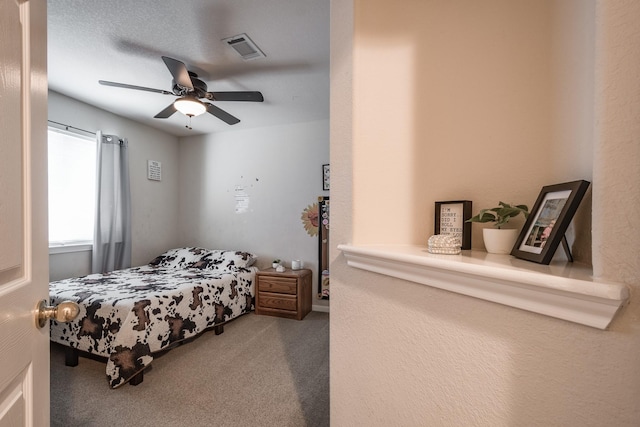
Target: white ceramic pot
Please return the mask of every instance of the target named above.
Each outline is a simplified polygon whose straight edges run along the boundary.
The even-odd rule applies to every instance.
[[[507,229],[485,228],[483,230],[483,237],[485,248],[488,253],[499,254],[510,254],[519,234],[517,229]]]

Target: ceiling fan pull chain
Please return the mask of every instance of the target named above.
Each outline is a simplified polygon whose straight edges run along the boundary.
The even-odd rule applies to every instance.
[[[188,115],[187,118],[187,125],[185,126],[188,130],[192,130],[191,123],[192,116],[190,115]]]

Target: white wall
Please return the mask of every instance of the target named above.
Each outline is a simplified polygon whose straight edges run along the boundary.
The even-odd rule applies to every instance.
[[[543,2],[494,0],[488,3],[468,1],[406,3],[405,7],[379,6],[379,2],[357,4],[354,60],[354,193],[358,200],[354,212],[354,243],[405,243],[424,244],[434,230],[434,201],[472,199],[475,211],[496,206],[500,201],[531,206],[544,185],[580,179],[591,180],[592,135],[589,127],[585,133],[583,124],[591,124],[593,93],[593,30],[585,24],[594,18],[584,7],[571,7],[571,2]],[[481,224],[473,224],[473,247],[482,248]],[[590,233],[584,234],[586,241],[577,243],[589,247]],[[382,188],[390,188],[381,200]]]
[[[92,131],[101,130],[105,133],[114,134],[128,139],[129,143],[131,188],[132,200],[132,266],[146,264],[157,255],[178,244],[178,138],[49,90],[48,115],[50,120]],[[50,280],[55,280],[89,274],[91,269],[90,252],[71,253],[50,255]],[[162,162],[162,182],[147,180],[147,160],[156,160]]]
[[[288,269],[292,259],[299,259],[314,272],[314,292],[317,288],[318,238],[309,235],[302,226],[301,215],[304,209],[317,202],[319,196],[330,194],[322,189],[322,165],[329,162],[329,121],[315,122],[220,133],[182,138],[180,144],[180,233],[182,244],[221,249],[248,250],[260,256],[257,265],[261,268],[268,268],[274,258],[282,259]],[[238,189],[245,194],[249,202],[246,212],[236,213]],[[315,306],[327,305],[327,301],[314,299]]]
[[[633,297],[640,281],[637,254],[640,250],[637,190],[628,187],[638,180],[638,120],[639,99],[637,82],[638,38],[639,3],[631,1],[607,2],[558,1],[462,0],[435,2],[359,0],[352,2],[332,1],[331,142],[332,180],[331,423],[342,426],[370,425],[489,426],[538,425],[588,426],[639,425],[640,355],[640,305]],[[470,198],[476,210],[500,200],[532,204],[542,185],[571,180],[594,178],[593,236],[603,240],[592,248],[597,275],[632,286],[632,302],[622,310],[607,332],[347,267],[335,245],[343,243],[424,243],[433,230],[433,201]],[[582,261],[590,262],[590,198],[575,226],[582,237],[576,243]],[[623,222],[604,213],[612,204],[621,207]],[[474,233],[474,248],[483,248],[477,229]],[[599,89],[597,109],[593,110],[595,88]]]
[[[605,277],[618,277],[623,282],[639,285],[640,260],[638,242],[640,234],[640,217],[637,213],[640,206],[640,128],[640,78],[639,74],[640,54],[640,36],[637,23],[640,16],[640,1],[626,0],[617,2],[598,1],[599,16],[598,27],[601,36],[598,40],[598,55],[596,65],[597,80],[596,93],[597,105],[596,138],[599,142],[595,148],[594,175],[594,200],[600,200],[594,207],[594,219],[598,217],[598,222],[594,221],[594,275]]]

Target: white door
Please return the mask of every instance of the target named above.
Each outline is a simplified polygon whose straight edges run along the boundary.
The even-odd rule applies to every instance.
[[[48,299],[47,171],[46,129],[47,111],[46,38],[46,0],[0,0],[0,426],[49,426],[49,350],[48,327],[40,329],[35,325],[36,307],[39,300]]]

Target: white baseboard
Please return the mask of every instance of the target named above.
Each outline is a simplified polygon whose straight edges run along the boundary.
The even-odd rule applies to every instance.
[[[330,313],[329,306],[321,305],[312,305],[312,311],[323,312]]]

